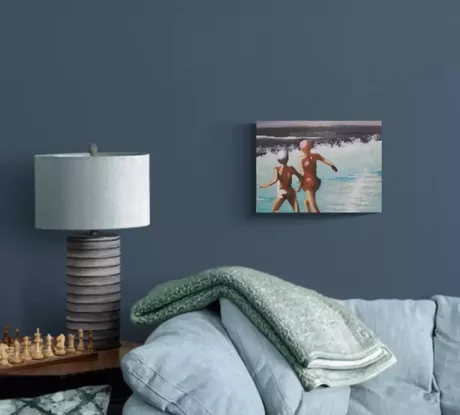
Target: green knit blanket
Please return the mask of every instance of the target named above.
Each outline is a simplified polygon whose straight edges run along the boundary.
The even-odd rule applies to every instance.
[[[131,319],[133,323],[156,326],[177,315],[204,308],[222,297],[229,299],[240,309],[257,328],[281,353],[296,373],[304,388],[308,390],[321,386],[342,386],[360,383],[375,376],[395,363],[396,359],[392,353],[368,327],[352,312],[336,300],[326,297],[315,291],[288,282],[267,273],[244,267],[222,267],[206,270],[192,276],[159,284],[143,298],[135,303],[131,311]]]

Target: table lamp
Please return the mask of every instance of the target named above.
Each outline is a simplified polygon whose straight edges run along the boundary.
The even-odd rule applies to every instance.
[[[67,237],[67,312],[66,322],[68,334],[78,335],[78,329],[83,329],[86,337],[89,330],[93,331],[95,349],[102,350],[120,347],[121,260],[120,237],[115,231],[119,229],[143,227],[150,223],[149,154],[135,153],[105,153],[97,151],[97,146],[92,144],[88,153],[44,154],[35,156],[35,228],[41,229],[75,231]]]

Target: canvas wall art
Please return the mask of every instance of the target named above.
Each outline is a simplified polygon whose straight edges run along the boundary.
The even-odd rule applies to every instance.
[[[325,213],[380,213],[382,209],[382,121],[263,121],[257,123],[256,150],[256,213],[294,213],[298,214]]]

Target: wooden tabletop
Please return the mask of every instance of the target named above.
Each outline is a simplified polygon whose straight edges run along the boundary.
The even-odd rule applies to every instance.
[[[38,376],[62,376],[75,374],[79,374],[87,372],[100,371],[108,369],[115,369],[120,367],[120,361],[128,352],[137,347],[141,346],[141,344],[132,342],[123,342],[120,348],[98,352],[97,358],[86,361],[81,361],[57,363],[49,366],[45,366],[38,368],[31,367],[29,368],[22,368],[16,372],[13,370],[9,370],[7,376]]]

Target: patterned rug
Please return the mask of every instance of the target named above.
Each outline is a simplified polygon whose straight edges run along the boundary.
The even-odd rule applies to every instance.
[[[106,415],[108,406],[110,399],[111,387],[106,385],[101,386],[89,386],[57,393],[31,398],[26,398],[0,401],[0,414],[3,415]]]

